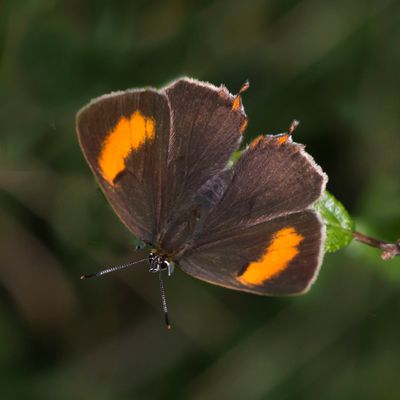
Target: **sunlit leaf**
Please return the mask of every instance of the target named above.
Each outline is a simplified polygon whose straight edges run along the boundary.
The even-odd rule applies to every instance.
[[[339,201],[331,194],[326,190],[322,198],[314,205],[315,209],[319,212],[326,226],[325,252],[334,252],[348,245],[352,241],[355,228],[355,224],[349,214],[340,201]]]
[[[243,151],[244,150],[237,150],[233,152],[228,162],[228,166],[231,167],[235,164],[240,157]]]

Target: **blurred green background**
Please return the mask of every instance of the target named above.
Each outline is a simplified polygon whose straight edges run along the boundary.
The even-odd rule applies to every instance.
[[[400,1],[234,0],[206,1],[0,0],[0,396],[5,399],[357,399],[400,399],[400,260],[381,262],[378,251],[353,243],[345,250],[326,256],[319,278],[307,296],[288,298],[264,298],[212,286],[189,277],[179,270],[166,281],[173,331],[164,330],[157,279],[142,266],[96,281],[79,281],[81,273],[133,259],[135,241],[114,214],[95,183],[78,146],[75,130],[75,112],[93,97],[115,90],[148,85],[159,87],[184,74],[217,84],[224,83],[234,93],[247,78],[252,85],[243,97],[249,120],[246,138],[285,131],[294,117],[302,122],[295,134],[330,177],[328,188],[347,206],[361,231],[391,241],[400,236]]]

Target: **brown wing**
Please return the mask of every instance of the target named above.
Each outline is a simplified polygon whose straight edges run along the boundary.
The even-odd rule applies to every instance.
[[[204,225],[205,236],[215,239],[215,235],[220,235],[231,229],[235,229],[238,223],[248,226],[308,208],[319,198],[325,189],[327,177],[309,154],[305,152],[303,145],[292,142],[288,140],[282,141],[282,136],[277,135],[257,138],[240,157],[232,172],[232,178],[222,198],[207,216]],[[204,240],[199,236],[198,241]]]
[[[163,93],[149,90],[129,90],[115,93],[97,98],[79,112],[77,118],[77,129],[80,145],[89,164],[107,198],[121,219],[134,235],[146,242],[154,242],[159,228],[161,213],[161,200],[165,195],[167,162],[170,128],[170,110],[167,96]]]
[[[299,144],[293,143],[281,136],[269,136],[257,139],[241,157],[231,173],[230,182],[220,199],[204,219],[191,244],[178,261],[183,270],[196,277],[216,284],[260,294],[277,295],[302,293],[307,290],[316,275],[322,260],[324,235],[324,227],[315,211],[308,209],[322,194],[326,183],[326,176]]]
[[[233,289],[264,295],[289,295],[305,293],[315,279],[322,261],[324,236],[325,232],[324,227],[315,211],[307,210],[283,216],[249,227],[238,227],[235,233],[188,250],[179,261],[180,267],[189,274],[204,281]]]
[[[212,177],[225,168],[232,153],[239,144],[246,121],[246,117],[239,101],[234,98],[223,86],[218,87],[205,83],[185,78],[176,81],[164,90],[169,99],[172,116],[172,124],[167,175],[168,186],[162,213],[162,230],[157,244],[167,252],[172,253],[178,249],[191,235],[198,216],[194,204],[194,198],[201,187]]]

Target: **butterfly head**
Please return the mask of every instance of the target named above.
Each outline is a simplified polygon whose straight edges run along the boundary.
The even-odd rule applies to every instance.
[[[172,274],[173,270],[173,263],[170,261],[164,256],[155,251],[149,253],[149,272],[153,272],[154,273],[162,271],[167,270],[169,276]]]

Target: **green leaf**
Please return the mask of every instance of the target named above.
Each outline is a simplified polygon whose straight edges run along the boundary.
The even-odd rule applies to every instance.
[[[322,219],[326,225],[326,229],[325,252],[334,252],[348,245],[352,241],[355,228],[355,223],[351,218],[349,214],[340,201],[339,201],[331,194],[326,190],[322,197],[314,206],[321,216]]]
[[[243,151],[244,150],[240,149],[233,152],[228,162],[228,166],[231,167],[235,164],[240,157]]]

